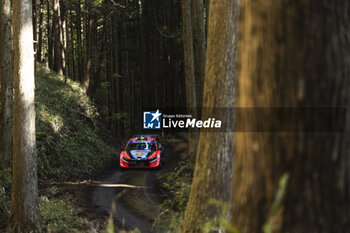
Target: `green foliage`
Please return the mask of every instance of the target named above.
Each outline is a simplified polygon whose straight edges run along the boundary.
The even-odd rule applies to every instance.
[[[166,232],[179,232],[181,231],[184,214],[189,197],[191,187],[192,171],[185,162],[180,162],[176,169],[171,172],[167,173],[159,177],[163,181],[162,186],[170,195],[161,205],[162,213],[156,221],[155,223],[159,222],[165,228]]]
[[[70,200],[66,199],[53,199],[49,200],[46,196],[41,196],[39,204],[41,213],[41,217],[42,225],[46,227],[47,229],[52,230],[56,230],[62,227],[67,227],[71,229],[78,229],[85,220],[78,216],[80,211],[73,205],[72,205]]]
[[[96,107],[92,104],[87,95],[85,95],[79,83],[68,80],[65,84],[63,78],[47,70],[38,64],[36,78],[36,119],[37,129],[38,173],[40,179],[46,179],[63,180],[72,179],[94,174],[113,160],[114,154],[114,150],[99,137],[99,129],[96,125],[99,119],[99,114]]]
[[[272,233],[273,231],[274,220],[275,220],[282,211],[283,210],[282,201],[288,184],[289,178],[289,173],[284,173],[281,177],[279,181],[279,187],[275,196],[275,198],[272,206],[270,210],[268,219],[264,225],[263,228],[264,233]]]
[[[190,173],[186,172],[187,168],[188,170],[188,165],[182,162],[178,169],[168,174],[165,182],[161,185],[171,193],[173,194],[173,198],[171,201],[170,199],[163,202],[162,206],[168,209],[174,209],[182,212],[185,211],[187,202],[189,197],[191,186],[191,178]]]
[[[109,81],[105,81],[100,83],[101,88],[102,88],[106,89],[110,87],[110,82]]]

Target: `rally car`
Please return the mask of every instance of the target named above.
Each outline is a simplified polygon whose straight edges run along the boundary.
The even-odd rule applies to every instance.
[[[163,153],[164,149],[159,141],[159,135],[157,139],[152,135],[136,135],[129,140],[125,147],[126,148],[121,148],[120,158],[119,160],[121,168],[160,168],[164,162],[163,157]]]

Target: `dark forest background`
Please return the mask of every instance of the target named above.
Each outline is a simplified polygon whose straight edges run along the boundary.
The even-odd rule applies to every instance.
[[[36,61],[45,64],[53,70],[73,80],[81,82],[84,89],[101,108],[107,123],[114,133],[130,136],[133,132],[141,131],[141,111],[147,107],[186,107],[186,100],[184,66],[184,51],[182,41],[182,24],[181,1],[175,0],[164,1],[160,0],[139,1],[135,0],[125,0],[121,1],[103,0],[97,1],[87,0],[83,1],[43,0],[33,1],[33,15],[34,37],[36,44]],[[201,6],[204,13],[208,8],[208,2]]]

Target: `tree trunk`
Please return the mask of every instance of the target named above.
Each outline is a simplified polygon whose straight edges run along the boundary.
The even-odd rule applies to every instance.
[[[75,81],[77,79],[75,62],[75,58],[76,50],[74,44],[74,33],[73,22],[73,18],[72,9],[69,9],[69,30],[70,33],[69,40],[67,39],[67,44],[68,42],[70,46],[69,54],[68,52],[67,57],[70,57],[69,69],[71,70],[71,77],[69,77]],[[68,38],[68,34],[67,33],[67,38]]]
[[[61,40],[60,47],[60,51],[62,62],[62,67],[63,73],[65,76],[65,82],[67,78],[67,66],[66,57],[67,41],[66,26],[67,28],[66,13],[66,8],[64,2],[64,0],[60,0],[60,42]]]
[[[120,105],[121,100],[120,95],[121,90],[120,85],[120,79],[119,74],[120,76],[119,57],[119,32],[118,34],[119,28],[119,19],[117,14],[112,15],[112,25],[113,29],[112,33],[113,49],[113,70],[115,81],[115,91],[116,89],[115,97],[116,101],[115,106],[115,111],[117,114],[122,111],[121,104]],[[114,119],[116,127],[116,134],[120,133],[121,126],[120,125],[121,120],[115,117]]]
[[[124,40],[125,54],[124,52],[125,57],[124,72],[125,70],[124,77],[124,92],[123,94],[124,110],[127,114],[128,118],[124,118],[124,132],[128,138],[132,135],[131,125],[132,123],[131,119],[132,105],[132,99],[130,98],[131,88],[131,79],[129,67],[129,55],[128,40],[127,27],[126,22],[123,22]]]
[[[322,2],[301,0],[297,1],[243,1],[241,9],[242,17],[240,28],[240,39],[239,64],[241,68],[238,81],[239,87],[238,107],[295,107],[297,114],[301,107],[312,107],[315,115],[311,115],[314,125],[321,123],[320,117],[326,117],[327,123],[332,124],[339,116],[332,110],[333,117],[317,114],[318,109],[324,107],[346,107],[349,103],[350,47],[348,35],[350,6],[346,0],[336,1],[327,0]],[[295,233],[299,232],[320,233],[332,232],[337,233],[350,231],[349,198],[350,172],[349,155],[349,132],[326,131],[322,133],[312,132],[306,133],[310,122],[303,118],[293,122],[292,114],[286,123],[298,133],[276,132],[238,133],[236,137],[236,152],[234,174],[233,223],[241,233],[262,232],[265,223],[265,229],[271,228],[271,232],[284,232]],[[278,183],[283,173],[288,173],[290,178],[283,199],[276,201],[277,192],[284,187]],[[265,124],[258,115],[244,120],[251,126]],[[278,129],[281,116],[274,114],[269,119]]]
[[[182,10],[183,32],[183,36],[184,58],[185,74],[186,90],[186,104],[187,110],[195,119],[197,115],[196,112],[197,102],[195,74],[194,65],[193,42],[192,32],[191,11],[191,7],[190,0],[182,0]],[[198,132],[196,129],[189,129],[188,139],[189,145],[190,162],[193,166],[195,159],[196,155]]]
[[[64,71],[63,70],[63,60],[61,48],[63,43],[61,33],[62,23],[61,19],[60,0],[54,0],[54,9],[53,22],[53,26],[54,32],[53,30],[54,38],[54,71],[58,73],[59,75],[63,75]]]
[[[86,0],[85,5],[86,16],[85,35],[86,52],[85,55],[85,63],[84,76],[82,82],[83,91],[86,93],[89,87],[90,81],[91,72],[90,70],[91,66],[92,52],[92,33],[93,17],[89,11],[90,5],[89,7],[87,2]]]
[[[40,215],[38,201],[38,187],[36,157],[35,123],[34,82],[34,59],[33,42],[32,13],[31,0],[14,0],[13,5],[14,65],[14,88],[15,92],[14,105],[14,121],[13,152],[12,186],[11,207],[11,213],[13,224],[13,232],[34,232],[40,230]]]
[[[36,56],[36,60],[41,63],[42,61],[42,46],[43,48],[42,42],[43,24],[43,0],[40,0],[40,8],[39,13],[40,11],[39,18],[39,23],[38,40],[38,44]]]
[[[82,44],[82,40],[81,36],[82,32],[81,21],[81,1],[79,0],[77,0],[76,5],[76,16],[77,20],[76,24],[77,46],[77,55],[78,53],[77,60],[78,78],[79,81],[82,82],[83,74],[83,69],[82,71],[83,63],[83,57],[82,48],[83,50]]]
[[[102,24],[103,25],[104,25],[102,32],[101,39],[100,38],[101,45],[98,55],[97,63],[97,67],[93,75],[92,85],[89,85],[89,94],[94,95],[96,94],[96,91],[100,81],[101,72],[103,67],[103,62],[106,56],[107,39],[107,29],[105,28],[107,24],[106,23],[106,18],[104,17]],[[115,46],[116,42],[115,40],[113,46]]]
[[[204,79],[205,63],[206,44],[205,35],[205,31],[203,11],[203,0],[191,0],[192,20],[193,41],[194,63],[194,67],[196,84],[197,106],[200,107],[202,106],[203,92]]]
[[[0,95],[0,122],[0,168],[5,167],[10,167],[10,162],[12,158],[12,149],[13,113],[13,87],[12,54],[12,44],[11,21],[11,5],[10,0],[2,0],[0,3],[0,69],[0,82],[1,86]]]
[[[36,10],[37,12],[36,0],[32,0],[32,16],[33,24],[32,22],[33,28],[33,36],[34,44],[36,44],[37,40],[37,15]],[[34,52],[36,52],[35,50]]]
[[[233,132],[233,124],[234,118],[230,111],[223,111],[219,108],[233,108],[235,100],[235,82],[236,78],[235,67],[236,49],[237,5],[237,1],[225,0],[226,1],[213,2],[210,11],[210,17],[208,37],[208,43],[204,92],[204,108],[202,113],[203,119],[214,117],[227,123],[224,128],[219,132],[205,131],[201,130],[195,170],[190,197],[186,211],[184,223],[183,232],[203,232],[200,228],[200,223],[221,218],[229,219],[230,211],[222,215],[222,209],[218,206],[211,205],[207,202],[211,199],[227,204],[230,210],[232,195]],[[224,227],[221,224],[210,232],[225,232]]]
[[[52,69],[53,67],[53,35],[52,31],[53,31],[51,27],[52,27],[52,24],[50,24],[50,0],[47,0],[47,33],[48,37],[47,39],[48,45],[47,63],[49,68]]]

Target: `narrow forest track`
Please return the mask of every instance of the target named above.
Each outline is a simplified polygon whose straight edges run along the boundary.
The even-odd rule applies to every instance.
[[[163,232],[162,228],[158,225],[153,226],[153,222],[162,213],[159,207],[162,202],[157,176],[163,171],[159,170],[139,169],[132,169],[123,171],[117,170],[114,172],[101,182],[94,190],[92,194],[92,200],[93,204],[106,213],[109,214],[111,213],[117,226],[120,229],[132,230],[136,228],[143,233],[151,233]],[[179,151],[174,151],[172,145],[166,148],[165,154],[165,164],[162,169],[169,169],[171,164],[179,159],[180,155]],[[113,204],[115,208],[112,208]]]

